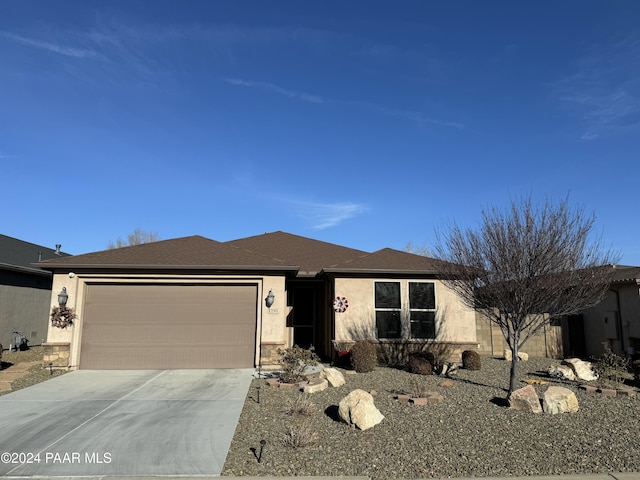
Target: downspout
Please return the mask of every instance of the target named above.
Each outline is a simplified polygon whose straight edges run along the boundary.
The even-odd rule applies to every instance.
[[[616,327],[620,340],[620,350],[621,348],[620,354],[624,355],[625,351],[624,342],[624,335],[622,323],[621,307],[620,300],[620,294],[618,290],[612,288],[611,291],[616,294],[616,304],[617,312]]]
[[[326,319],[328,315],[330,325],[329,326],[329,354],[332,361],[337,358],[336,335],[336,311],[332,307],[332,299],[334,299],[336,295],[335,283],[336,279],[336,275],[329,275],[327,281],[330,287],[324,291],[328,293],[329,297],[325,303],[330,305],[328,308],[328,313],[325,317]]]
[[[258,306],[260,314],[260,327],[258,343],[259,356],[258,359],[258,379],[261,379],[262,363],[262,353],[263,333],[264,315],[264,311],[262,306],[262,302],[259,298],[258,302]],[[260,299],[264,294],[264,278],[261,285],[261,292]]]

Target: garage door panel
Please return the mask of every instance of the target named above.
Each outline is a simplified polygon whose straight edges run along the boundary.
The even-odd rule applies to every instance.
[[[115,285],[88,285],[83,316],[82,343],[80,367],[88,369],[207,368],[233,368],[254,366],[257,300],[257,285],[226,285],[119,284]]]
[[[194,346],[178,355],[169,355],[152,345],[140,344],[127,347],[119,345],[107,345],[96,347],[89,347],[88,360],[82,363],[82,369],[189,369],[196,368],[194,364],[216,365],[208,368],[237,368],[235,359],[238,350],[230,347],[226,347],[214,352],[208,347]],[[135,349],[135,357],[140,364],[153,366],[132,368],[132,364],[130,358],[132,349]],[[247,356],[253,353],[246,348],[244,352]],[[100,363],[95,363],[94,359],[100,359]]]
[[[197,324],[185,322],[177,326],[170,322],[147,324],[115,324],[87,325],[83,330],[83,338],[108,339],[113,343],[122,343],[151,342],[186,347],[192,342],[199,343],[204,342],[223,345],[230,342],[237,344],[244,344],[254,341],[255,329],[241,323],[218,322],[214,323],[215,319],[211,322],[216,326]],[[225,330],[221,335],[220,330]]]

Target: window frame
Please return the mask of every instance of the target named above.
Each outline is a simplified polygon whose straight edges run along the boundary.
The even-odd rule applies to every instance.
[[[431,281],[407,281],[408,311],[408,316],[409,330],[408,328],[409,339],[414,340],[434,340],[437,336],[437,329],[436,320],[437,302],[436,287],[435,282]],[[423,284],[430,284],[432,289],[433,303],[432,302],[433,307],[419,308],[412,307],[411,302],[411,295],[412,285]],[[414,328],[414,324],[424,323],[417,320],[413,320],[413,312],[420,312],[430,314],[429,317],[433,319],[428,323],[432,323],[433,335],[425,337],[420,336],[420,337],[413,335]]]
[[[408,279],[396,280],[374,280],[373,297],[375,317],[375,329],[377,340],[435,340],[438,334],[436,318],[437,308],[437,301],[436,282],[431,280],[412,280]],[[382,303],[378,291],[379,284],[393,284],[397,285],[398,306],[390,304],[396,302],[387,302],[382,306],[378,306]],[[387,332],[396,330],[386,328],[381,336],[379,325],[389,326],[393,320],[397,327],[397,336],[389,336]],[[412,295],[413,286],[422,284],[430,285],[431,291],[417,291]],[[413,332],[425,328],[432,336],[414,336]],[[427,300],[423,305],[415,306],[415,299]],[[411,304],[414,298],[414,305]],[[420,316],[426,318],[416,318]],[[397,317],[396,321],[393,317]]]
[[[402,292],[402,283],[399,281],[374,281],[374,298],[375,326],[376,336],[378,339],[389,340],[403,339],[403,322],[402,307],[403,303]],[[392,284],[397,285],[397,299],[398,303],[397,307],[387,306],[378,306],[378,284]],[[381,336],[380,333],[379,323],[382,321],[388,322],[393,316],[397,316],[397,336]],[[392,330],[387,328],[385,332]],[[387,316],[391,313],[390,317]]]

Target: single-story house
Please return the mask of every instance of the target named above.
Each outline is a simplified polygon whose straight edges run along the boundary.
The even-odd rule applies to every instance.
[[[632,266],[613,266],[612,281],[609,290],[600,304],[585,311],[574,319],[574,324],[578,333],[578,341],[584,342],[580,346],[587,356],[597,356],[603,353],[603,343],[607,343],[613,352],[634,355],[640,353],[640,267]]]
[[[587,358],[600,356],[603,352],[605,343],[615,353],[636,356],[640,355],[640,267],[612,265],[611,270],[611,283],[608,291],[600,303],[575,315],[552,319],[549,324],[545,325],[541,332],[526,343],[523,350],[537,356],[544,356],[556,358],[571,357]],[[507,346],[498,326],[493,323],[479,310],[476,315],[477,337],[480,353],[500,356]]]
[[[48,311],[50,303],[52,282],[52,273],[32,264],[44,260],[63,257],[68,255],[60,251],[60,245],[55,249],[45,247],[0,234],[0,342],[7,350],[15,339],[12,333],[15,329],[28,340],[28,345],[39,345],[46,339],[48,326]]]
[[[364,338],[381,342],[449,342],[458,349],[477,348],[475,312],[463,306],[456,295],[438,279],[439,260],[387,248],[371,253],[282,232],[274,232],[226,242],[193,236],[43,261],[37,266],[53,273],[52,307],[57,305],[57,295],[64,287],[69,296],[67,306],[73,308],[78,317],[73,324],[64,329],[49,325],[47,346],[55,365],[86,369],[234,368],[272,365],[278,360],[277,350],[295,344],[305,347],[314,345],[321,358],[330,359],[340,345]]]

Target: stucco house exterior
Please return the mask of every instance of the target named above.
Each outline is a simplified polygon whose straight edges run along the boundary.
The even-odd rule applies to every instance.
[[[0,342],[6,350],[14,340],[12,333],[14,329],[23,334],[31,346],[41,344],[47,335],[48,313],[51,295],[52,277],[51,272],[33,265],[42,260],[63,257],[69,255],[60,251],[60,247],[53,249],[0,234]]]
[[[611,269],[610,288],[600,303],[580,313],[566,317],[552,319],[539,334],[529,340],[523,350],[534,356],[558,358],[571,357],[587,358],[600,356],[604,350],[604,345],[608,344],[613,352],[637,357],[640,353],[640,267],[612,265]],[[480,353],[496,356],[500,356],[507,345],[498,326],[492,323],[486,315],[478,310],[476,317],[477,338]]]
[[[314,346],[321,357],[331,359],[338,345],[364,338],[386,343],[435,341],[449,342],[457,348],[477,348],[475,312],[462,306],[457,296],[438,279],[438,260],[391,249],[385,249],[370,253],[283,232],[274,232],[226,242],[218,242],[198,235],[40,262],[39,266],[53,273],[53,289],[50,305],[57,306],[57,294],[64,286],[69,296],[67,306],[73,308],[78,317],[72,326],[62,329],[49,325],[46,346],[55,365],[73,368],[96,369],[236,368],[273,365],[277,359],[277,349],[295,345]]]
[[[577,339],[573,342],[584,342],[582,348],[587,356],[597,356],[603,353],[603,343],[607,343],[615,354],[626,353],[632,355],[640,353],[640,267],[632,266],[613,266],[612,281],[609,290],[600,304],[585,311],[574,319],[574,329],[578,331]]]

